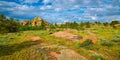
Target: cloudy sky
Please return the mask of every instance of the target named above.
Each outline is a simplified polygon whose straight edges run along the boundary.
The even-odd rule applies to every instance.
[[[73,21],[81,22],[79,21],[99,21],[104,22],[102,21],[106,22],[106,21],[108,22],[112,20],[119,20],[120,22],[120,0],[0,0],[0,14],[4,14],[8,17],[12,17],[17,18],[21,20],[27,19],[31,20],[35,17],[39,16],[46,20],[47,21],[53,23],[63,23],[68,21],[72,22]]]

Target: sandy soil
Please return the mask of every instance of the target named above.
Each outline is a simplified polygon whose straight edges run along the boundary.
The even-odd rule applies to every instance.
[[[69,49],[61,49],[63,50],[59,50],[61,51],[57,53],[58,52],[51,52],[50,54],[53,58],[54,56],[54,60],[87,60],[87,59],[79,54],[73,50]]]
[[[31,41],[36,41],[42,39],[38,36],[33,36],[29,39],[31,39]]]
[[[82,39],[82,37],[77,35],[75,35],[71,33],[69,33],[65,31],[59,31],[61,32],[57,32],[53,34],[54,36],[59,37],[65,38],[68,39],[77,39],[78,40]]]

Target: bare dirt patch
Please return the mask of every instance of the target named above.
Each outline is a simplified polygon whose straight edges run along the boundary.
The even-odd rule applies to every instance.
[[[87,59],[79,54],[73,50],[69,49],[62,49],[62,51],[61,49],[59,53],[55,52],[52,52],[50,53],[52,57],[53,56],[55,59],[56,60],[87,60]]]
[[[75,35],[71,33],[64,31],[59,31],[61,32],[57,32],[53,34],[54,36],[59,37],[65,38],[68,39],[75,39],[79,40],[83,38],[82,37],[77,35]]]
[[[89,32],[87,33],[90,34],[84,37],[83,38],[83,39],[79,41],[82,43],[88,39],[92,40],[92,41],[95,45],[97,42],[97,38],[96,34]]]
[[[31,41],[36,41],[42,39],[38,36],[33,36],[29,39],[31,39]]]

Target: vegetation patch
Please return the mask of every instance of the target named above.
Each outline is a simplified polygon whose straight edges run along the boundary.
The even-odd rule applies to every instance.
[[[97,60],[105,60],[105,57],[104,59],[103,55],[97,53],[90,55],[95,58]]]
[[[89,50],[93,50],[94,48],[94,46],[92,45],[94,45],[92,41],[93,40],[88,39],[82,43],[78,44],[78,48],[81,48],[82,47]]]

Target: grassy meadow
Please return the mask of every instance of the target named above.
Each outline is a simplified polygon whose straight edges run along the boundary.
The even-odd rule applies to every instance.
[[[49,32],[45,30],[39,30],[23,31],[14,33],[0,34],[0,60],[50,60],[51,58],[49,56],[50,51],[58,51],[64,48],[59,48],[59,46],[62,46],[71,49],[75,50],[77,52],[85,57],[89,60],[119,60],[120,58],[120,47],[119,49],[120,41],[120,29],[114,29],[112,28],[108,29],[104,29],[101,28],[97,29],[93,29],[77,30],[72,29],[66,30],[68,32],[74,34],[80,35],[84,37],[84,36],[88,35],[88,32],[85,31],[88,31],[92,33],[96,34],[97,38],[98,38],[98,42],[96,44],[92,44],[88,42],[89,43],[80,43],[80,40],[76,40],[72,39],[71,40],[63,38],[52,36],[54,35],[49,34]],[[29,39],[33,36],[38,36],[42,39],[35,41],[31,41],[31,39]],[[41,45],[39,44],[43,44],[43,46]],[[81,46],[82,45],[84,46]],[[49,47],[46,47],[47,46]]]
[[[120,47],[119,49],[120,43],[120,22],[116,20],[114,20],[111,22],[110,23],[106,22],[82,22],[78,23],[74,21],[75,22],[67,22],[63,24],[50,24],[42,19],[38,17],[34,19],[33,20],[33,21],[25,21],[23,25],[17,20],[13,18],[6,18],[6,16],[2,15],[0,15],[0,60],[120,60]],[[35,21],[39,21],[39,23],[35,23],[37,22]],[[35,22],[33,22],[34,20]],[[40,23],[42,24],[39,24]],[[38,26],[39,25],[41,26]]]

